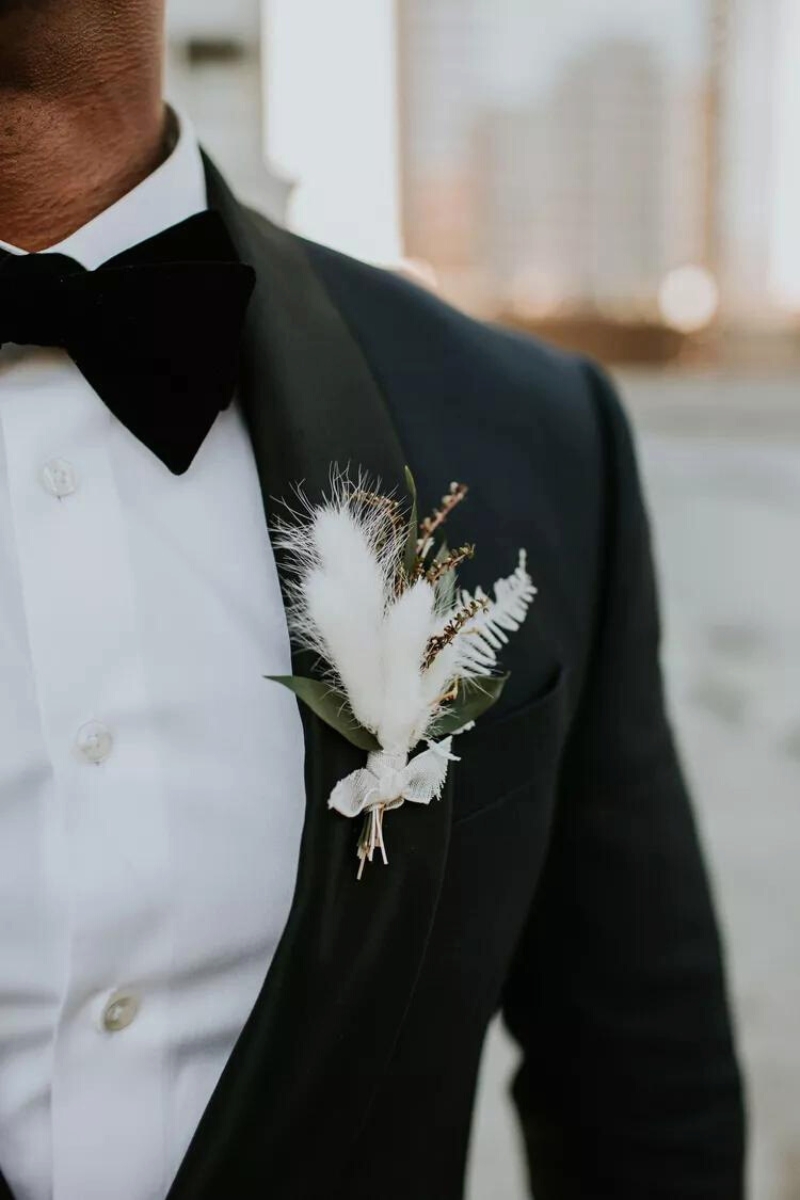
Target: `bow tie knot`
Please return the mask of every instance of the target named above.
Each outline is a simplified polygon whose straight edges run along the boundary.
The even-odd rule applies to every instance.
[[[13,256],[0,248],[0,342],[63,348],[112,413],[177,475],[186,471],[220,411],[231,402],[237,377],[238,353],[246,308],[255,283],[254,269],[240,262],[220,216],[212,212],[199,213],[89,270],[60,252]]]
[[[3,261],[0,273],[0,343],[9,342],[24,345],[63,347],[68,346],[73,325],[71,318],[75,312],[76,289],[70,286],[76,275],[85,274],[84,268],[67,256],[59,254],[31,254],[22,256],[10,256]]]

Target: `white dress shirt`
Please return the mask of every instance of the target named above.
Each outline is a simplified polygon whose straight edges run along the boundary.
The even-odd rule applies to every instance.
[[[288,915],[295,879],[304,808],[302,728],[295,700],[262,675],[291,671],[288,634],[250,441],[236,404],[220,415],[186,475],[176,476],[116,420],[63,351],[6,345],[0,352],[0,1166],[18,1200],[163,1200],[261,986]],[[207,206],[197,140],[183,118],[180,140],[169,159],[131,193],[53,249],[91,267]]]

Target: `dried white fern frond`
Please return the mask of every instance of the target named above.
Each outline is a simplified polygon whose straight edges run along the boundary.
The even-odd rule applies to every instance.
[[[527,571],[526,553],[521,549],[517,567],[511,576],[498,580],[494,586],[494,598],[489,597],[479,586],[473,595],[464,589],[458,593],[457,609],[462,609],[476,600],[485,605],[462,627],[453,640],[456,662],[455,673],[467,678],[491,674],[497,668],[497,652],[509,641],[508,634],[519,629],[537,592]]]

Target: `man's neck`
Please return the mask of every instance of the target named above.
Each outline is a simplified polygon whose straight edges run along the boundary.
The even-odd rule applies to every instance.
[[[81,0],[72,4],[36,4],[0,14],[0,239],[32,252],[55,244],[127,193],[159,165],[168,151],[168,129],[161,94],[161,26],[156,4],[112,4],[107,0]]]

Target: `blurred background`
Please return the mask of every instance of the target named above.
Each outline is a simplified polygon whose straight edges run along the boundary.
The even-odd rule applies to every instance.
[[[800,1200],[800,561],[800,0],[436,0],[170,0],[169,92],[189,111],[205,144],[243,197],[304,234],[360,257],[409,273],[460,307],[601,358],[613,371],[636,427],[662,578],[668,689],[724,921],[753,1121],[750,1194],[757,1200]],[[522,1200],[526,1195],[519,1143],[505,1093],[515,1050],[496,1026],[487,1041],[470,1170],[470,1200]]]

